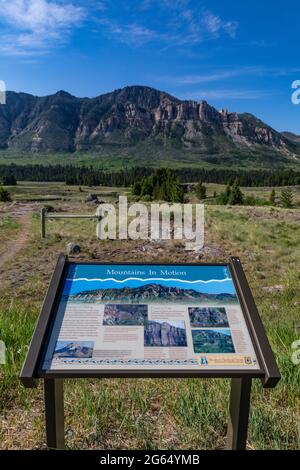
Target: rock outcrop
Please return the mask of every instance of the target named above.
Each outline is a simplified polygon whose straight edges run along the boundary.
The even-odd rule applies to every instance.
[[[182,347],[187,346],[186,332],[184,328],[176,327],[167,322],[163,322],[161,323],[153,321],[150,321],[145,324],[144,329],[144,346],[169,347],[181,346]]]
[[[50,151],[55,152],[67,152],[97,150],[110,146],[120,148],[142,144],[155,143],[165,147],[187,150],[191,149],[210,155],[244,149],[254,148],[262,150],[271,149],[286,157],[300,158],[300,141],[288,133],[281,134],[250,114],[231,113],[224,109],[219,111],[204,101],[182,101],[166,93],[152,88],[140,86],[131,86],[93,98],[77,98],[63,91],[50,96],[38,97],[23,93],[7,92],[7,104],[0,107],[0,149],[9,149],[40,152]]]

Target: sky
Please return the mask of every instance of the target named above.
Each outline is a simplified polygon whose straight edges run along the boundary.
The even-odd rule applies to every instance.
[[[55,0],[0,0],[0,80],[4,81],[8,90],[21,91],[40,96],[51,94],[63,89],[74,95],[91,97],[129,85],[146,85],[168,92],[181,99],[206,100],[218,109],[226,108],[230,111],[250,112],[278,130],[287,130],[300,134],[300,105],[292,104],[292,82],[300,79],[299,38],[299,3],[295,0],[236,1],[212,0]]]

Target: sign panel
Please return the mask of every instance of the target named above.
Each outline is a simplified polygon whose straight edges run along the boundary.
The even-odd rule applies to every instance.
[[[231,275],[227,265],[125,265],[75,264],[69,263],[43,365],[43,372],[59,370],[93,370],[97,371],[114,369],[131,370],[150,370],[156,369],[186,370],[215,369],[260,370],[259,365]]]

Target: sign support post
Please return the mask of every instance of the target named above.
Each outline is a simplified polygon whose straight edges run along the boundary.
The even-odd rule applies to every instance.
[[[46,433],[47,447],[55,449],[64,449],[64,407],[63,384],[63,379],[44,379],[45,407]]]
[[[252,379],[248,376],[243,378],[235,378],[231,379],[231,387],[229,409],[229,415],[227,435],[227,443],[226,448],[233,450],[244,450],[246,447],[248,424],[250,406],[251,386]]]

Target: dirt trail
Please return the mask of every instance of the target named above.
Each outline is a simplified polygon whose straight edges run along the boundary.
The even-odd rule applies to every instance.
[[[4,252],[0,256],[0,269],[8,261],[16,255],[26,245],[30,238],[30,234],[31,216],[33,212],[38,207],[34,204],[17,204],[19,203],[13,205],[9,211],[5,214],[17,219],[20,225],[20,228],[16,234],[15,238],[9,241],[4,243]]]

